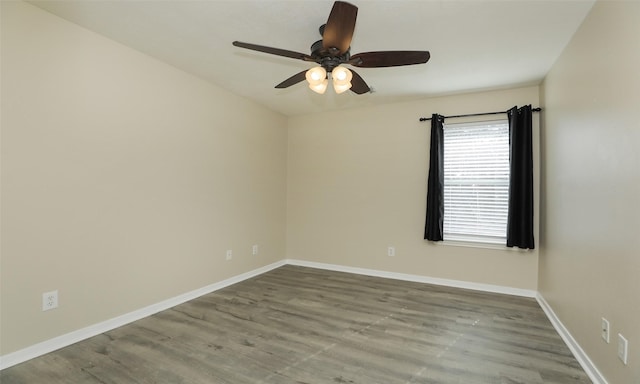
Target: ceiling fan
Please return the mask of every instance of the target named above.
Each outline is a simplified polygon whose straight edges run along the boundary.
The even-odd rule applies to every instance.
[[[431,54],[427,51],[381,51],[367,52],[351,55],[350,46],[355,27],[358,8],[350,3],[339,1],[335,1],[326,24],[322,25],[319,29],[322,39],[312,44],[310,55],[287,50],[237,41],[232,42],[234,46],[304,61],[317,63],[319,66],[299,72],[274,87],[277,88],[287,88],[306,79],[311,89],[318,93],[324,93],[328,85],[328,74],[331,75],[335,91],[341,93],[349,89],[356,94],[363,94],[371,91],[369,86],[355,71],[347,69],[342,64],[365,68],[401,66],[427,63]]]

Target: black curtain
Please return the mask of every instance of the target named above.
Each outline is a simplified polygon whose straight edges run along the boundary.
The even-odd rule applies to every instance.
[[[435,241],[443,241],[444,199],[444,152],[443,117],[437,114],[433,114],[431,120],[430,157],[430,164],[428,178],[427,207],[426,210],[426,221],[424,239]]]
[[[507,246],[528,249],[534,249],[533,220],[533,167],[532,144],[532,107],[528,105],[521,108],[514,107],[508,111],[510,155],[510,174],[507,231]]]

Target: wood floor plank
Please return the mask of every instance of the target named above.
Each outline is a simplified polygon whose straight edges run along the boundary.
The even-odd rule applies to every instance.
[[[1,371],[1,384],[76,383],[127,384],[199,383],[230,384],[323,384],[327,383],[396,384],[436,383],[493,384],[512,384],[591,383],[587,376],[554,329],[535,300],[525,298],[294,266],[285,266],[54,352]]]

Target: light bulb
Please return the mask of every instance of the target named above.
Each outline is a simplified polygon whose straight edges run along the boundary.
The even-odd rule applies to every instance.
[[[316,85],[322,83],[326,78],[326,70],[319,66],[315,67],[308,70],[305,75],[306,79],[310,85]]]

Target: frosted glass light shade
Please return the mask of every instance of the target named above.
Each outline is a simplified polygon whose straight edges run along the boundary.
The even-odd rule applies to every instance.
[[[328,86],[328,81],[325,77],[325,79],[318,83],[313,84],[309,84],[309,88],[315,92],[320,94],[324,94]]]
[[[345,84],[337,84],[335,81],[333,85],[334,87],[334,89],[337,94],[340,94],[350,89],[352,85],[350,82],[349,82]]]
[[[339,67],[334,68],[332,72],[332,76],[334,83],[341,84],[345,84],[350,82],[353,76],[351,71],[345,67],[341,66],[337,66]]]
[[[319,66],[318,66],[308,70],[305,75],[306,79],[310,85],[316,85],[322,83],[326,78],[327,74],[325,69]]]
[[[350,82],[353,76],[352,72],[346,68],[341,66],[338,66],[332,70],[332,76],[334,89],[337,94],[343,93],[351,88],[352,84]]]

